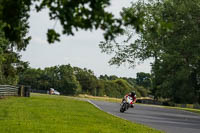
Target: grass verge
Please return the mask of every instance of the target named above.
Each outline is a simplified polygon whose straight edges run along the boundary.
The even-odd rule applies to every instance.
[[[101,97],[88,95],[84,94],[80,94],[79,96],[78,94],[78,98],[89,99],[94,100],[105,101],[112,102],[116,102],[120,103],[122,100],[123,99],[117,98],[113,98],[105,96],[107,97]]]
[[[135,133],[159,133],[160,131],[139,124],[135,124],[130,122],[110,115],[104,112],[97,109],[92,105],[87,102],[66,97],[62,96],[38,95],[34,94],[29,98],[11,97],[4,99],[0,99],[0,131],[3,133],[72,133],[76,132],[81,133],[119,133],[123,132],[130,133],[134,132]]]

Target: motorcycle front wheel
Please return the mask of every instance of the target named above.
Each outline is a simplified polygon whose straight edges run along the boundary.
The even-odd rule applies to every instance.
[[[120,109],[120,112],[123,113],[124,112],[126,108],[126,104],[124,102]]]

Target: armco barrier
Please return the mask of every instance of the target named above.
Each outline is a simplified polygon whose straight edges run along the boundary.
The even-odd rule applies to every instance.
[[[17,96],[18,94],[18,87],[17,86],[5,85],[0,85],[0,96]]]
[[[169,105],[171,104],[168,105],[158,101],[156,101],[152,99],[142,99],[138,98],[137,101],[137,103],[149,104],[156,105],[161,105],[172,106],[184,108],[187,108],[200,109],[200,105],[198,104],[179,104]]]
[[[200,109],[200,105],[198,104],[175,104],[175,107],[190,108],[197,109]]]
[[[194,108],[196,109],[200,109],[200,104],[194,104]]]
[[[9,96],[17,96],[26,97],[30,97],[30,86],[26,86],[22,85],[18,86],[4,85],[0,85],[0,97]]]

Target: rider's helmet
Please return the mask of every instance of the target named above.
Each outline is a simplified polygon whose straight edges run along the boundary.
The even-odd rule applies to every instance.
[[[132,91],[131,94],[132,98],[133,97],[136,95],[135,91]]]

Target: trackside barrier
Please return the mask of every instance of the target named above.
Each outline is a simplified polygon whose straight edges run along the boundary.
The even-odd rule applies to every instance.
[[[139,99],[135,102],[140,103],[146,104],[159,105],[172,106],[184,108],[187,108],[200,109],[200,105],[198,104],[172,104],[174,105],[167,104],[163,102],[156,101],[152,99]]]
[[[18,86],[4,85],[0,85],[0,97],[9,96],[19,96],[26,97],[30,97],[30,87],[28,86]]]
[[[17,86],[5,85],[0,85],[0,96],[18,96],[18,87]]]
[[[22,84],[19,88],[18,92],[18,96],[25,97],[30,97],[30,88],[32,87],[28,86],[23,86]]]
[[[198,104],[175,104],[175,107],[190,108],[197,109],[200,109],[200,105]]]
[[[200,109],[200,105],[198,104],[194,104],[194,108],[196,109]]]

